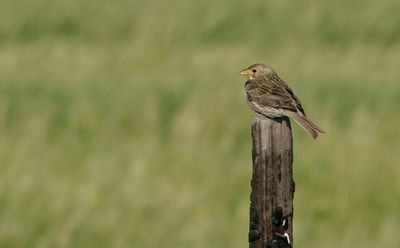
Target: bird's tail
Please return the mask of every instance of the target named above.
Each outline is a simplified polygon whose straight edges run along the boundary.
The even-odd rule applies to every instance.
[[[301,113],[297,112],[292,112],[289,114],[288,112],[288,115],[294,119],[301,127],[315,139],[317,138],[319,133],[324,133],[326,132],[317,126],[309,119],[307,117]]]

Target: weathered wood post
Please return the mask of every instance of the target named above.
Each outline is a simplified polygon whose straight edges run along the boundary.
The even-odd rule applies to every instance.
[[[295,186],[292,176],[293,148],[290,122],[287,117],[272,119],[256,116],[252,125],[252,149],[253,171],[251,185],[250,225],[249,238],[250,248],[260,248],[273,247],[281,248],[292,247],[293,233],[292,216],[293,218],[293,201]]]

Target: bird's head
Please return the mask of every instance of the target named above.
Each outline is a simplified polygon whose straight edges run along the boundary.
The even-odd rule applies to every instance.
[[[268,75],[268,74],[275,73],[274,70],[270,67],[266,65],[262,64],[255,64],[251,65],[247,68],[241,71],[240,74],[247,77],[251,80]]]

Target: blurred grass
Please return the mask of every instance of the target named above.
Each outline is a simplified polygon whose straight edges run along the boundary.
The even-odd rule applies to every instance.
[[[0,247],[247,247],[248,213],[251,170],[250,127],[252,115],[245,104],[242,89],[244,81],[237,72],[251,63],[262,62],[272,65],[297,93],[311,118],[329,132],[315,142],[294,124],[296,193],[295,198],[295,242],[297,247],[399,247],[400,213],[400,168],[399,142],[400,70],[400,27],[399,4],[395,0],[372,1],[242,1],[219,2],[207,1],[62,1],[39,0],[34,2],[20,1],[3,1],[0,14]]]

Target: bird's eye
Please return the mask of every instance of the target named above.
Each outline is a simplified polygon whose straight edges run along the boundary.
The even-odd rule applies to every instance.
[[[252,72],[255,73],[258,71],[255,69],[253,69]]]

